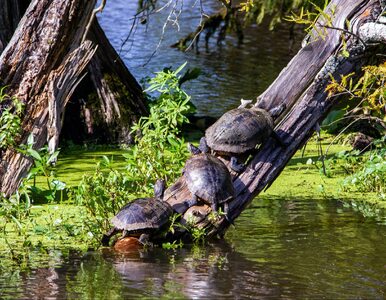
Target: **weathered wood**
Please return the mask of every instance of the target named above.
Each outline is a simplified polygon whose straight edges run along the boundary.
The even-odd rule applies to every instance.
[[[360,28],[375,20],[381,12],[381,2],[374,0],[359,1],[355,0],[333,0],[327,8],[327,12],[335,11],[333,18],[334,27],[344,28],[347,18],[351,23],[350,31],[354,34],[344,34],[350,58],[346,58],[340,54],[343,44],[341,40],[342,31],[331,29],[327,29],[328,34],[326,38],[313,41],[300,50],[269,88],[258,98],[258,105],[268,110],[284,102],[290,110],[281,120],[275,130],[288,147],[281,147],[272,138],[262,146],[241,175],[235,176],[233,181],[236,192],[236,197],[229,205],[229,216],[231,220],[236,219],[252,199],[271,184],[284,168],[287,163],[294,154],[311,136],[317,123],[323,119],[336,102],[334,97],[328,98],[325,89],[330,80],[331,75],[338,79],[340,75],[359,70],[364,61],[364,56],[369,47],[365,47],[356,35],[360,33]],[[169,195],[165,200],[173,205],[177,205],[190,194],[183,182],[183,177],[164,194]],[[230,224],[223,219],[210,226],[209,230],[210,234],[223,233]],[[318,23],[323,25],[323,20]]]
[[[138,121],[141,116],[148,113],[145,100],[142,89],[136,80],[129,71],[105,35],[97,20],[94,20],[89,32],[88,38],[98,45],[98,49],[87,68],[88,72],[84,81],[80,84],[71,101],[71,111],[65,116],[63,134],[65,138],[70,139],[80,138],[98,140],[98,142],[115,143],[129,143],[133,140],[130,131],[131,126]],[[74,134],[70,132],[75,121],[85,125],[87,128],[77,128]],[[84,137],[80,136],[80,132],[84,132]],[[74,120],[75,117],[83,122]]]
[[[75,91],[65,112],[61,134],[61,138],[78,142],[89,140],[108,143],[131,143],[132,139],[129,128],[143,115],[148,114],[146,104],[141,87],[129,71],[105,35],[97,20],[93,17],[94,21],[90,19],[88,25],[88,33],[83,35],[98,45],[98,49],[87,69],[88,73]],[[6,46],[9,41],[30,1],[26,0],[0,0],[0,7],[5,8],[0,11],[0,54],[2,50],[1,45]],[[97,8],[93,13],[100,12]]]
[[[79,43],[96,1],[89,1],[71,0],[67,1],[55,0],[33,0],[28,8],[11,40],[0,57],[0,86],[7,85],[9,94],[18,98],[25,103],[26,107],[22,128],[21,142],[25,141],[30,133],[34,135],[36,143],[33,148],[41,148],[48,140],[49,136],[54,137],[57,133],[48,133],[48,129],[52,129],[53,121],[49,122],[49,107],[54,107],[50,101],[57,101],[56,106],[60,107],[65,103],[79,79],[79,75],[89,59],[92,51],[89,44],[83,45],[78,49]],[[21,180],[31,165],[31,160],[21,155],[12,149],[7,149],[0,163],[0,191],[8,195],[16,190]],[[71,70],[70,75],[64,72]]]

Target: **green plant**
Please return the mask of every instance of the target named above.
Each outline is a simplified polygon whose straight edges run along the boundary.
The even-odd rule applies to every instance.
[[[382,149],[371,153],[367,160],[363,162],[360,169],[348,177],[344,180],[342,185],[344,189],[349,190],[355,190],[363,192],[375,192],[380,195],[384,195],[386,191],[386,149]]]
[[[101,233],[109,229],[109,221],[112,216],[117,213],[120,208],[126,203],[134,198],[131,193],[133,184],[132,179],[128,176],[126,172],[120,172],[112,168],[110,160],[105,155],[102,160],[97,164],[96,171],[91,175],[84,175],[77,189],[72,190],[72,197],[76,200],[79,205],[84,205],[93,218],[95,223],[98,224]]]
[[[136,137],[136,144],[130,149],[128,154],[124,155],[128,164],[127,169],[135,181],[139,183],[137,187],[137,191],[142,190],[159,178],[163,178],[168,181],[175,179],[188,155],[188,153],[184,139],[180,135],[180,128],[183,124],[188,122],[187,114],[192,113],[194,108],[190,101],[190,96],[185,91],[181,89],[181,85],[186,77],[188,72],[181,76],[179,74],[186,65],[186,62],[176,70],[166,69],[157,73],[155,77],[149,80],[149,87],[144,91],[156,93],[156,97],[152,97],[150,104],[150,113],[148,117],[142,117],[137,124],[132,127],[132,133],[142,133]]]
[[[10,146],[12,147],[16,145],[15,139],[19,136],[21,128],[21,117],[23,113],[24,109],[24,104],[20,100],[15,97],[12,97],[5,93],[5,87],[0,89],[0,155],[1,151]]]
[[[136,133],[135,145],[128,149],[128,153],[124,155],[127,165],[126,170],[114,170],[108,158],[104,157],[98,165],[94,174],[84,176],[77,190],[73,193],[78,203],[86,206],[88,210],[102,230],[107,230],[110,218],[126,203],[139,196],[153,195],[153,187],[155,181],[162,178],[168,181],[173,181],[180,172],[188,155],[187,147],[184,140],[180,135],[180,128],[183,124],[188,122],[187,114],[194,111],[194,107],[190,102],[190,97],[181,88],[181,84],[192,78],[189,69],[184,75],[180,75],[186,63],[174,71],[169,68],[157,73],[155,77],[149,80],[149,86],[145,91],[153,94],[150,98],[150,115],[142,118],[132,128],[132,133]]]
[[[180,248],[182,248],[183,244],[184,243],[180,240],[179,242],[175,241],[171,242],[173,243],[167,242],[162,244],[162,248],[168,250],[174,250]]]
[[[29,157],[33,158],[33,166],[29,171],[26,177],[26,183],[32,180],[33,184],[28,186],[33,195],[38,198],[42,198],[49,202],[55,201],[56,196],[57,192],[61,192],[60,193],[62,201],[63,195],[63,191],[66,187],[65,183],[58,180],[56,176],[56,172],[55,163],[59,154],[59,150],[52,152],[49,151],[47,145],[37,150],[33,149],[34,141],[33,135],[31,133],[27,139],[27,143],[25,146],[24,144],[19,147],[18,151]],[[47,188],[43,189],[36,186],[36,176],[41,176],[45,179]]]

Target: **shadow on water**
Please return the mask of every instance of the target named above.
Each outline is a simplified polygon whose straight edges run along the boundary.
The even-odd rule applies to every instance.
[[[386,231],[385,220],[379,221],[367,218],[335,201],[289,200],[285,201],[269,199],[254,201],[236,221],[236,226],[228,231],[224,241],[210,244],[204,247],[187,247],[175,250],[166,250],[159,248],[137,251],[127,254],[119,254],[106,249],[81,255],[71,254],[62,257],[48,268],[36,268],[27,273],[15,273],[12,282],[9,277],[0,276],[0,297],[16,299],[35,298],[103,299],[132,298],[148,298],[153,299],[162,297],[200,299],[204,298],[217,299],[251,298],[258,299],[272,298],[299,299],[317,298],[334,299],[383,299],[386,288],[386,242]]]

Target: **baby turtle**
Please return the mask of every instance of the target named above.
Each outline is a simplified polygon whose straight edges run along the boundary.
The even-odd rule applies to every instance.
[[[228,169],[223,162],[214,156],[207,153],[203,153],[197,148],[190,144],[188,149],[192,152],[193,156],[187,160],[184,168],[183,175],[185,178],[187,186],[193,197],[189,202],[191,206],[196,204],[198,200],[199,200],[210,205],[213,211],[216,212],[219,204],[223,204],[226,219],[228,220],[228,201],[234,198],[235,194],[231,176]]]
[[[150,198],[139,198],[127,204],[112,218],[111,223],[115,226],[111,230],[104,235],[102,239],[102,245],[108,245],[110,238],[117,233],[121,231],[123,232],[121,238],[131,235],[140,235],[139,241],[143,244],[147,243],[149,236],[148,234],[157,230],[169,221],[169,217],[173,214],[173,210],[167,202],[162,201],[163,195],[165,188],[165,180],[157,180],[154,187],[154,197]]]
[[[231,167],[235,172],[240,172],[244,169],[244,165],[238,164],[236,156],[242,154],[247,153],[255,148],[259,144],[263,143],[271,136],[278,140],[281,145],[284,144],[273,130],[274,126],[274,119],[278,117],[285,109],[285,105],[281,105],[269,111],[254,106],[249,109],[245,107],[248,101],[244,102],[242,100],[242,104],[237,108],[227,112],[210,127],[206,130],[204,138],[200,141],[200,146],[201,150],[206,151],[207,146],[217,154],[231,157]]]

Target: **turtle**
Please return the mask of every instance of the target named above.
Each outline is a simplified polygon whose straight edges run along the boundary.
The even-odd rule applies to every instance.
[[[228,214],[228,202],[235,197],[235,193],[230,172],[224,163],[216,157],[208,153],[202,152],[201,149],[189,144],[188,146],[190,151],[193,155],[186,161],[183,171],[183,175],[186,181],[187,186],[193,197],[187,202],[191,206],[196,205],[199,200],[211,206],[212,210],[217,213],[218,204],[223,204],[224,211],[226,219],[229,221]]]
[[[173,214],[173,210],[169,203],[163,201],[163,195],[165,188],[165,180],[157,180],[154,186],[154,197],[146,198],[139,198],[125,205],[111,220],[114,227],[103,236],[102,241],[102,245],[108,245],[110,238],[118,232],[122,231],[122,238],[131,235],[139,235],[139,241],[143,244],[147,244],[149,237],[149,233],[154,232],[169,221],[169,217]]]
[[[251,101],[242,100],[242,104],[238,107],[227,112],[205,131],[205,136],[200,141],[200,149],[205,152],[209,149],[218,155],[231,157],[231,169],[238,173],[246,167],[242,164],[238,164],[236,156],[243,154],[247,154],[258,145],[264,143],[270,136],[274,137],[283,147],[284,145],[279,136],[274,131],[274,119],[278,117],[285,109],[285,105],[282,104],[268,111],[258,107],[246,108],[246,105]]]

